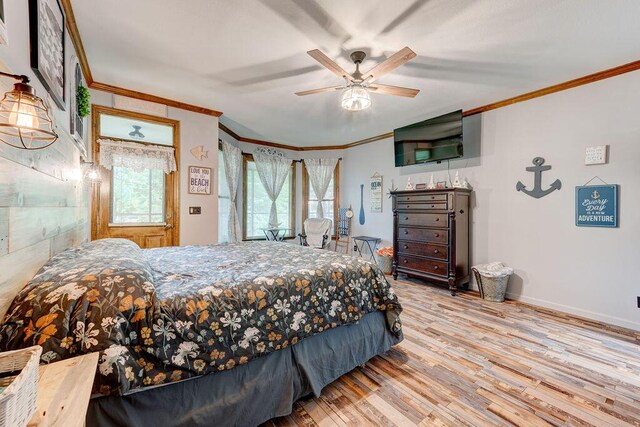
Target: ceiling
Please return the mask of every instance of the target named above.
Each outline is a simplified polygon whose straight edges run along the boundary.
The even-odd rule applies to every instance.
[[[469,109],[637,60],[640,35],[640,0],[245,0],[239,1],[217,0],[134,0],[71,1],[93,76],[96,81],[223,111],[222,122],[241,136],[298,146],[343,144],[385,133],[392,129],[460,108]],[[297,98],[293,92],[340,84],[340,79],[318,65],[305,51],[319,48],[350,73],[354,68],[348,57],[351,51],[361,49],[369,55],[360,68],[367,70],[405,45],[416,51],[418,57],[380,79],[378,83],[416,88],[422,92],[414,99],[372,94],[373,107],[363,112],[348,112],[339,107],[339,91]]]

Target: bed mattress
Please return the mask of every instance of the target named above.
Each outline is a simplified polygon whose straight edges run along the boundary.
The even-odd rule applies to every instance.
[[[10,308],[0,329],[0,348],[7,350],[38,344],[43,347],[42,362],[50,362],[84,353],[100,351],[100,359],[93,392],[105,395],[123,395],[139,389],[233,369],[255,359],[289,347],[304,339],[343,325],[358,323],[366,313],[381,311],[391,334],[401,335],[400,305],[391,287],[378,267],[359,258],[278,242],[256,242],[143,250],[130,241],[119,239],[103,239],[70,249],[51,259],[17,296]]]

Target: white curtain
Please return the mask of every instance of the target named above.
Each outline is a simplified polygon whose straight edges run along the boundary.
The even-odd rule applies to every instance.
[[[110,170],[114,167],[125,167],[130,168],[137,172],[147,169],[154,170],[160,170],[167,174],[176,171],[177,167],[175,159],[174,148],[155,145],[147,145],[139,143],[106,139],[99,139],[100,149],[100,154],[99,158],[100,166]]]
[[[241,229],[236,204],[237,189],[239,181],[240,172],[242,165],[242,157],[241,150],[227,142],[223,141],[222,143],[225,174],[229,190],[230,204],[228,226],[229,242],[239,242],[241,239]]]
[[[269,197],[272,202],[269,219],[269,226],[274,228],[279,226],[277,215],[276,201],[282,189],[284,183],[289,173],[291,165],[291,160],[281,155],[274,155],[259,151],[256,151],[253,155],[254,160],[259,177]]]
[[[323,218],[323,210],[322,201],[325,196],[336,166],[339,159],[305,159],[304,161],[307,169],[311,185],[318,199],[317,210],[317,218]]]

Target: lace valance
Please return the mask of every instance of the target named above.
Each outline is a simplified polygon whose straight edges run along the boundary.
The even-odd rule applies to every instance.
[[[137,172],[147,169],[160,170],[167,174],[177,170],[174,151],[174,147],[166,147],[154,145],[146,145],[138,143],[105,139],[99,139],[100,149],[100,165],[105,168],[111,170],[114,166],[130,168]]]

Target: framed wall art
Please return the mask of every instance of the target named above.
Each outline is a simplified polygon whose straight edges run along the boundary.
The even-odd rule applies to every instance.
[[[64,111],[66,107],[65,100],[65,21],[63,10],[58,0],[29,0],[29,24],[31,51],[31,67],[58,107]]]
[[[188,194],[194,194],[209,195],[211,194],[212,178],[212,169],[210,168],[198,166],[189,166],[189,189]]]
[[[8,44],[8,37],[6,23],[6,19],[4,9],[4,0],[0,0],[0,44]]]
[[[585,227],[606,227],[613,228],[618,227],[618,185],[608,185],[600,185],[580,186],[576,187],[576,207],[575,220],[576,226]]]
[[[382,175],[376,172],[370,179],[370,212],[375,213],[381,213],[382,211]]]

